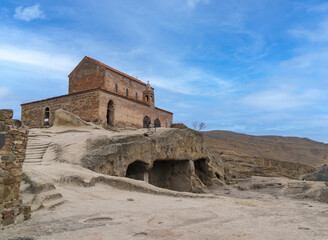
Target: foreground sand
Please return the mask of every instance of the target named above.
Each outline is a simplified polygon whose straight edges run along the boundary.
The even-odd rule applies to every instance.
[[[100,184],[87,188],[66,184],[56,185],[58,191],[62,193],[64,198],[67,202],[52,211],[46,210],[41,210],[34,212],[31,219],[23,223],[1,230],[0,239],[20,239],[24,237],[34,239],[77,239],[81,240],[100,239],[245,239],[299,239],[328,239],[328,205],[323,203],[295,200],[281,197],[277,198],[270,195],[247,192],[236,192],[233,197],[228,195],[220,196],[213,198],[191,198],[163,196],[117,189],[108,185]]]

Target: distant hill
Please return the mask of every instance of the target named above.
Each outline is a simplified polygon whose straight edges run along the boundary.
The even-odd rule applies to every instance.
[[[243,156],[266,158],[274,159],[276,160],[303,164],[315,167],[318,167],[328,163],[328,144],[311,140],[307,138],[271,136],[256,136],[226,131],[215,130],[217,131],[211,131],[203,132],[204,140],[208,147],[218,153],[223,152],[231,151]]]
[[[220,155],[225,164],[226,175],[232,179],[237,178],[243,178],[253,176],[280,177],[287,177],[296,179],[305,174],[314,172],[319,167],[328,164],[328,144],[314,141],[306,138],[271,136],[255,136],[226,131],[211,131],[203,132],[204,142],[210,149]]]

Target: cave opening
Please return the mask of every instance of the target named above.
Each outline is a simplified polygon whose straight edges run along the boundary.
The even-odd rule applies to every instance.
[[[208,186],[208,185],[212,184],[210,182],[210,172],[208,168],[208,165],[206,159],[201,159],[194,161],[195,171],[195,173],[199,178],[203,184]]]
[[[169,189],[177,191],[189,192],[192,190],[191,177],[192,174],[190,164],[188,160],[156,160],[153,165],[149,172],[149,183],[158,187]]]
[[[139,161],[137,160],[130,164],[129,165],[126,171],[126,177],[138,180],[148,181],[148,175],[147,168],[148,164],[144,163],[145,162]]]

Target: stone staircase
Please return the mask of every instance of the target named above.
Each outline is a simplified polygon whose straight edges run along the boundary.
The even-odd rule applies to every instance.
[[[28,135],[28,139],[26,151],[26,155],[25,159],[24,164],[29,165],[41,165],[42,161],[42,159],[46,151],[50,144],[49,140],[47,139],[51,136],[47,135],[42,135],[37,132],[37,129],[31,129]]]
[[[36,211],[42,209],[46,209],[51,210],[65,203],[65,201],[61,193],[57,189],[53,182],[49,182],[41,176],[37,176],[29,175],[29,170],[22,175],[24,176],[21,188],[22,195],[25,197],[24,202],[28,203],[31,207],[31,211]],[[33,169],[33,165],[46,165],[42,161],[44,155],[50,144],[51,133],[42,129],[30,129],[28,136],[28,140],[27,144],[25,161],[24,162],[24,166],[31,166],[27,168]]]

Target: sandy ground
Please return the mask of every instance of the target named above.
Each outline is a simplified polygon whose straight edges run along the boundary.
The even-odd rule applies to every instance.
[[[270,195],[246,192],[235,193],[234,196],[224,195],[212,199],[204,198],[191,198],[162,196],[118,189],[107,185],[101,184],[88,188],[66,184],[57,185],[57,190],[62,193],[67,202],[52,211],[44,210],[33,212],[31,219],[23,223],[6,228],[0,232],[0,239],[20,239],[24,237],[34,239],[76,239],[80,240],[99,239],[243,239],[279,239],[283,240],[290,239],[328,239],[328,204],[308,201],[299,201],[281,197],[277,198]]]

